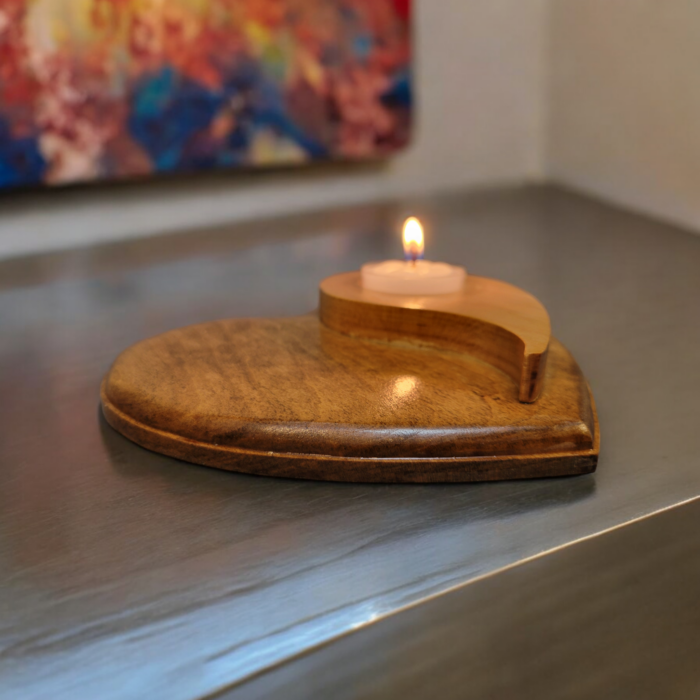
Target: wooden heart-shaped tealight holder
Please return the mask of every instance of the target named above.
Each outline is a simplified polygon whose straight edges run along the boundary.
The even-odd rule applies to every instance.
[[[119,356],[102,383],[101,398],[104,415],[112,427],[145,448],[194,463],[251,474],[325,480],[364,482],[464,482],[581,474],[595,471],[599,449],[599,434],[595,407],[587,383],[571,354],[550,335],[549,315],[537,299],[520,289],[496,280],[469,275],[459,293],[414,297],[363,290],[358,271],[330,277],[321,283],[319,314],[279,319],[230,319],[182,328],[137,343]]]

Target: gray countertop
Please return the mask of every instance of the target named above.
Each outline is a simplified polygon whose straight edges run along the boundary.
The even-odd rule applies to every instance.
[[[409,700],[429,698],[444,700],[697,700],[700,696],[700,606],[697,601],[700,579],[700,501],[695,501],[531,560],[441,595],[321,646],[217,695],[218,700]]]
[[[198,698],[225,688],[332,638],[503,568],[700,496],[700,369],[700,237],[557,190],[534,188],[383,204],[0,262],[0,698]],[[396,223],[409,211],[423,217],[429,227],[428,257],[463,264],[476,274],[501,278],[534,293],[549,309],[555,335],[572,351],[589,380],[598,406],[603,446],[597,473],[587,477],[464,485],[411,486],[351,485],[265,479],[210,470],[146,452],[112,431],[98,415],[99,380],[117,354],[136,340],[182,325],[223,317],[288,315],[306,312],[316,306],[317,284],[325,276],[397,254]]]

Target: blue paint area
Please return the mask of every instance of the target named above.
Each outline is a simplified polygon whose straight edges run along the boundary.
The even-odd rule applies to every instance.
[[[235,68],[224,72],[224,91],[232,108],[235,124],[222,145],[223,150],[219,157],[219,162],[224,166],[231,162],[240,163],[246,163],[247,154],[255,134],[256,113],[254,107],[256,96],[257,87],[262,79],[262,75],[258,63],[252,60],[241,60]]]
[[[42,181],[47,167],[46,161],[40,151],[38,139],[34,137],[14,138],[7,122],[0,117],[0,187],[23,186],[35,184]]]
[[[132,136],[148,154],[158,171],[204,169],[220,166],[232,166],[246,164],[249,149],[258,130],[267,128],[299,145],[312,158],[321,159],[328,156],[328,150],[323,144],[303,131],[288,115],[283,94],[273,79],[268,78],[253,61],[241,63],[225,78],[221,91],[211,91],[204,86],[180,75],[170,67],[139,82],[134,89],[128,127]],[[220,110],[229,110],[235,126],[224,139],[218,141],[208,134],[208,128]]]
[[[370,54],[373,46],[373,40],[371,35],[367,34],[363,34],[354,38],[352,43],[354,55],[361,61],[366,61]]]
[[[232,95],[237,94],[244,95],[254,90],[260,82],[262,78],[262,73],[258,62],[250,58],[242,58],[236,62],[235,67],[222,68],[224,90],[227,94]]]
[[[411,75],[407,70],[396,75],[390,87],[382,96],[382,102],[388,107],[400,107],[408,109],[412,106],[413,102]]]
[[[321,142],[305,132],[289,116],[283,92],[273,76],[265,73],[257,62],[250,60],[241,62],[235,69],[226,74],[224,85],[225,93],[231,104],[236,105],[234,114],[236,125],[226,140],[226,148],[243,156],[250,146],[257,131],[267,128],[272,130],[281,137],[292,140],[312,158],[324,158],[328,156],[328,150]]]
[[[291,140],[306,151],[311,158],[320,159],[326,158],[329,154],[327,149],[321,142],[304,132],[288,115],[284,98],[277,85],[273,81],[262,80],[256,92],[256,100],[253,106],[253,112],[254,122],[257,127],[266,127],[271,129],[281,136]]]
[[[199,132],[208,128],[217,112],[224,102],[224,95],[210,90],[196,82],[179,75],[174,69],[169,67],[156,74],[147,77],[136,84],[132,98],[132,108],[128,123],[129,132],[150,156],[156,170],[163,171],[186,167],[183,157],[190,139]]]

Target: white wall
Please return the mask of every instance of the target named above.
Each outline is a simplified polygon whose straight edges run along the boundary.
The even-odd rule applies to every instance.
[[[441,189],[509,183],[538,179],[543,175],[544,37],[546,0],[416,0],[415,7],[417,62],[418,119],[415,142],[410,150],[381,167],[296,171],[273,174],[194,178],[138,186],[87,188],[0,198],[0,257],[123,237],[142,236],[175,229],[216,224],[255,216]]]
[[[628,206],[700,230],[700,0],[550,0],[549,15],[547,168],[550,178]]]

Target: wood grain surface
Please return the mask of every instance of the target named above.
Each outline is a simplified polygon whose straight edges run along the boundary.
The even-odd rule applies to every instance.
[[[587,385],[572,356],[553,340],[546,389],[538,402],[526,405],[517,401],[517,388],[508,375],[468,354],[401,342],[382,342],[353,338],[329,329],[313,315],[283,319],[224,320],[178,329],[129,347],[116,361],[102,386],[102,406],[110,424],[132,440],[149,449],[200,464],[249,473],[324,480],[384,482],[478,481],[588,473],[596,468],[598,449],[598,431]]]
[[[381,293],[363,289],[359,271],[327,277],[320,285],[320,317],[323,323],[337,331],[360,337],[384,340],[407,338],[437,347],[467,352],[500,369],[512,377],[519,385],[518,400],[525,402],[536,401],[542,390],[551,330],[549,316],[543,305],[533,296],[515,286],[493,279],[469,275],[459,293],[427,296],[411,296]]]

